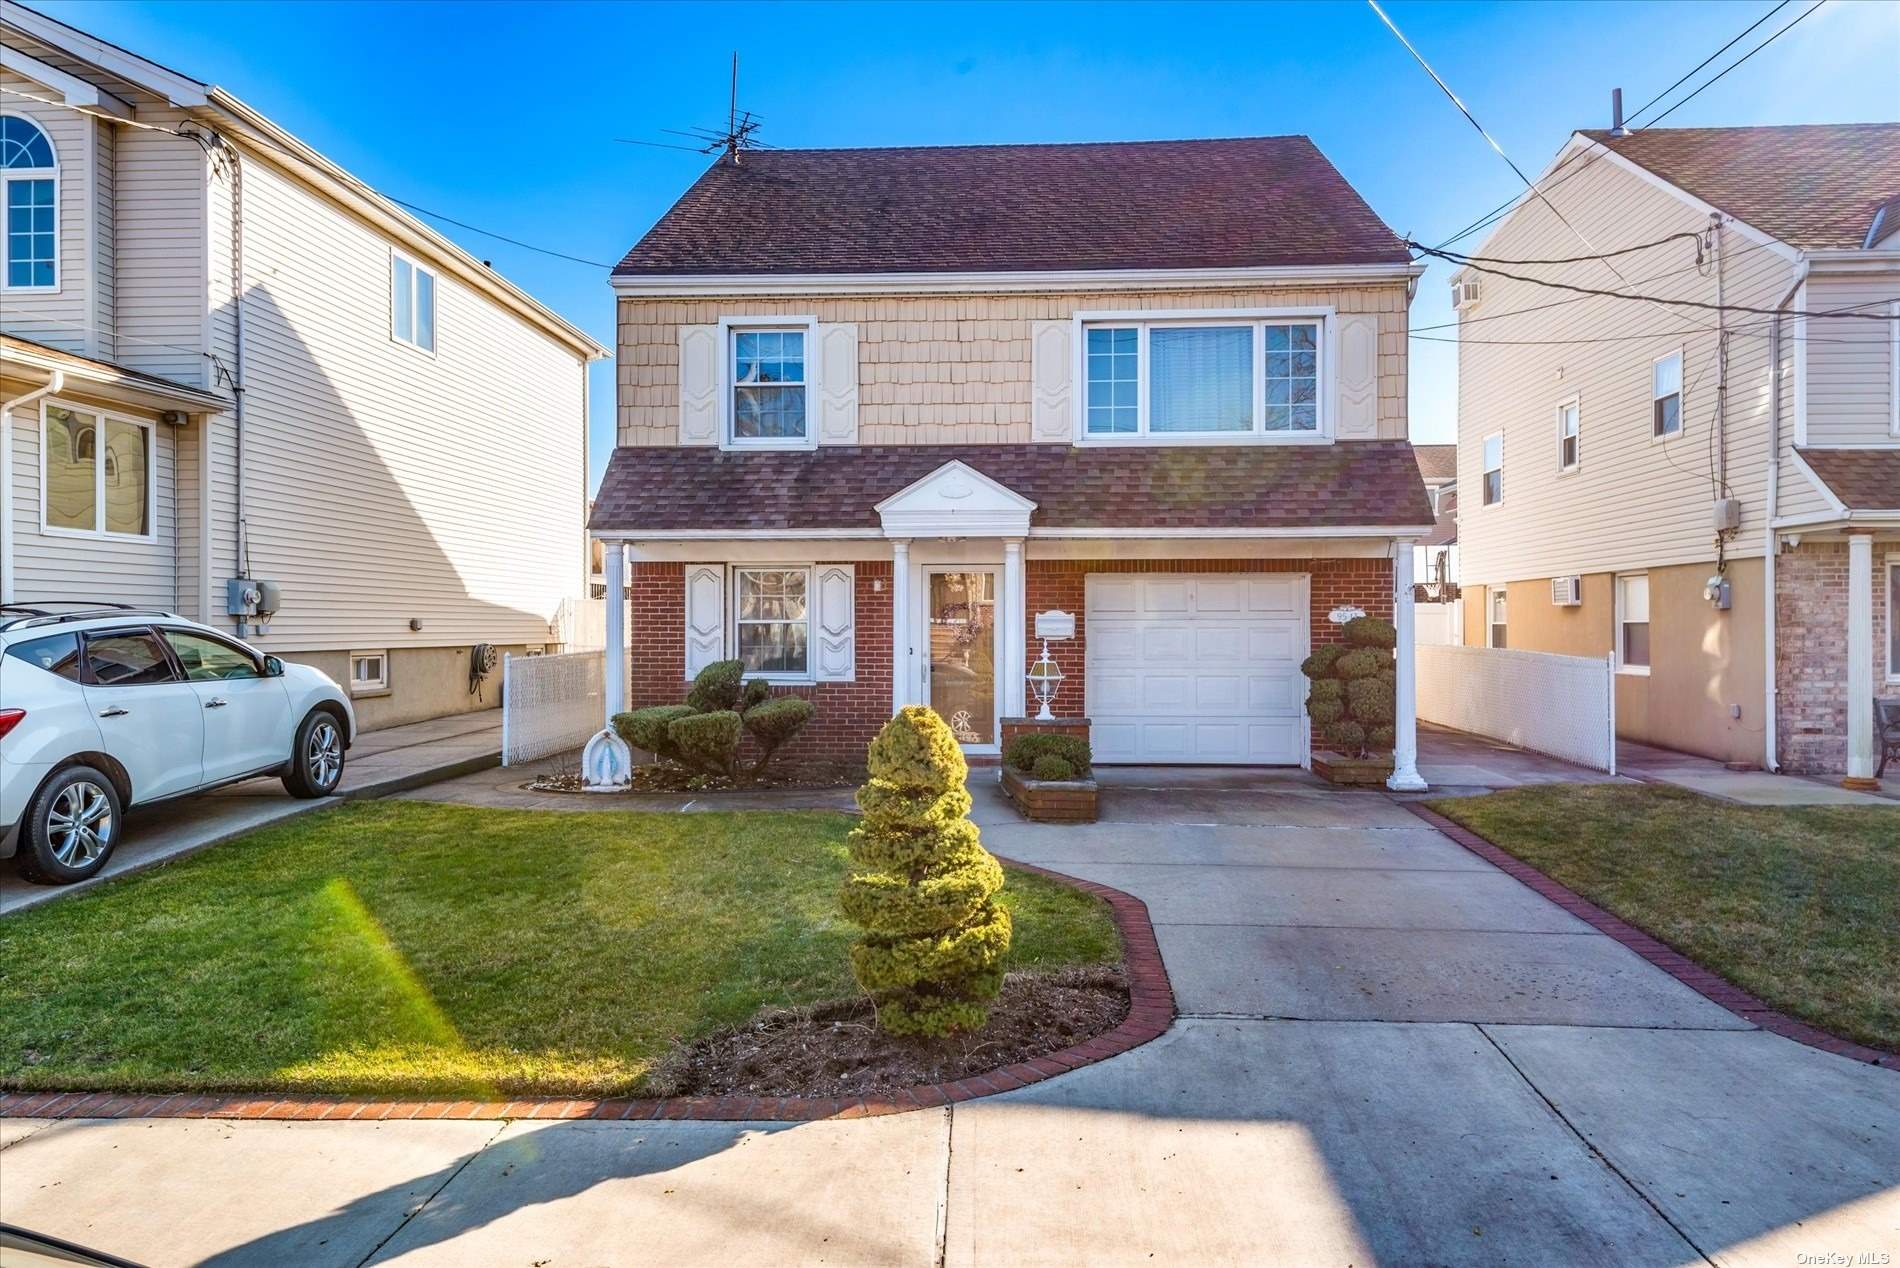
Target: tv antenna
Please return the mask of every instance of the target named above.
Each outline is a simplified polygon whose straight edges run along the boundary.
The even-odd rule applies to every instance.
[[[661,128],[662,132],[687,139],[695,144],[685,144],[624,138],[614,138],[619,143],[680,150],[703,154],[723,153],[735,166],[740,163],[742,154],[746,149],[773,148],[755,138],[763,120],[748,110],[741,110],[737,104],[738,92],[739,57],[736,50],[732,55],[727,128],[723,129],[696,127],[685,129]]]

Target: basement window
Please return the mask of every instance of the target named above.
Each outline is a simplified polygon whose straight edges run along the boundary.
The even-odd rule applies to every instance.
[[[388,657],[386,651],[352,652],[351,657],[350,690],[353,696],[379,693],[389,691]]]

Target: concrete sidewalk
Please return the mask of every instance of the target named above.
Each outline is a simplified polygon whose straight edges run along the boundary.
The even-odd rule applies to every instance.
[[[313,800],[292,799],[276,778],[250,779],[204,795],[182,798],[129,812],[123,838],[105,868],[94,878],[73,886],[44,886],[21,881],[8,863],[0,863],[0,917],[232,839],[254,829],[350,799],[380,797],[498,765],[500,758],[500,712],[489,710],[361,733],[349,751],[337,797]]]
[[[1299,773],[1136,770],[1108,773],[1098,825],[1026,825],[981,777],[972,782],[986,842],[1000,853],[1125,888],[1149,903],[1183,1014],[1165,1037],[1120,1057],[1002,1096],[889,1118],[811,1123],[15,1121],[0,1123],[0,1218],[157,1265],[690,1264],[1110,1265],[1287,1263],[1794,1264],[1799,1254],[1900,1254],[1900,1073],[1836,1058],[1754,1029],[1444,838],[1380,794],[1329,791]]]

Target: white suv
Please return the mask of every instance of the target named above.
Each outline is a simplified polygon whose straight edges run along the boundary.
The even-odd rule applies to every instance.
[[[184,795],[261,774],[277,774],[294,797],[322,797],[335,791],[356,726],[345,692],[318,670],[265,655],[219,631],[168,613],[119,606],[0,606],[0,858],[16,856],[20,873],[31,881],[68,884],[98,872],[118,841],[125,808]]]

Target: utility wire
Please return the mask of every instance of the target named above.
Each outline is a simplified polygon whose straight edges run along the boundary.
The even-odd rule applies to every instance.
[[[1564,265],[1599,261],[1645,251],[1685,239],[1697,244],[1697,267],[1701,266],[1704,246],[1704,233],[1684,231],[1663,238],[1601,253],[1574,257],[1535,259],[1487,257],[1453,252],[1444,252],[1468,262],[1480,262],[1503,265]]]
[[[1655,126],[1695,97],[1751,58],[1788,31],[1824,6],[1829,0],[1817,0],[1814,4],[1755,47],[1719,72],[1647,124],[1645,128]]]

